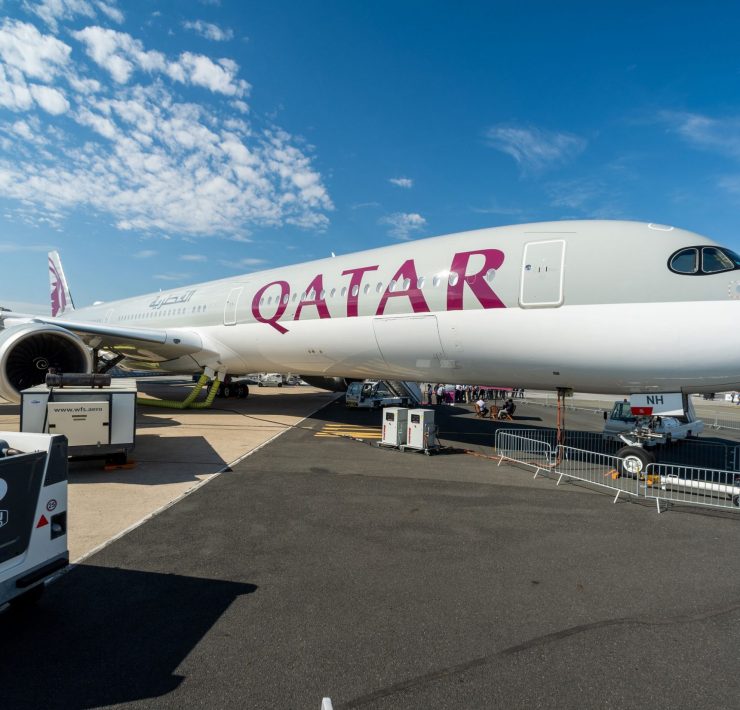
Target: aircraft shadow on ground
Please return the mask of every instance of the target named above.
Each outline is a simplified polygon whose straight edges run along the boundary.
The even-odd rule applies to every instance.
[[[156,435],[144,435],[137,436],[135,449],[130,453],[129,460],[134,463],[133,468],[123,469],[103,470],[104,459],[95,459],[75,461],[70,462],[69,475],[71,483],[79,484],[96,483],[122,483],[152,485],[199,481],[198,476],[216,473],[226,465],[226,461],[214,450],[205,437],[199,436],[186,436],[164,439]]]
[[[3,707],[22,708],[54,707],[91,708],[162,696],[178,687],[184,678],[175,674],[177,668],[231,604],[240,596],[250,594],[258,588],[252,584],[86,565],[80,565],[49,587],[44,598],[37,606],[24,611],[8,610],[0,614],[0,684]]]

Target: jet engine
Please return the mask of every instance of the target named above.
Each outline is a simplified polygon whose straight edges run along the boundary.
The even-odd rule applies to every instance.
[[[53,367],[61,372],[88,373],[92,372],[93,363],[91,351],[78,336],[58,326],[34,323],[28,323],[10,327],[0,332],[0,397],[12,402],[20,402],[20,391],[44,382],[48,370]]]

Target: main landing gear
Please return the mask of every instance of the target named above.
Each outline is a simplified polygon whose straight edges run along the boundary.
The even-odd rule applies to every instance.
[[[248,397],[249,393],[249,387],[245,382],[233,381],[227,376],[226,381],[220,384],[216,397],[225,398],[235,398],[244,399]]]

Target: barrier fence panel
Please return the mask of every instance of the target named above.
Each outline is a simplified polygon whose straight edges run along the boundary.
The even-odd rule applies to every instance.
[[[554,444],[547,440],[549,436],[549,431],[534,432],[515,430],[497,430],[496,435],[496,454],[499,458],[499,465],[505,458],[536,468],[536,473],[543,469],[549,469],[554,462]],[[532,436],[532,434],[540,434],[540,437]]]
[[[710,442],[696,442],[696,456],[706,458],[707,452],[714,452],[717,459],[733,465],[725,469],[665,461],[658,463],[650,463],[642,474],[633,477],[623,473],[622,460],[613,454],[565,445],[557,445],[555,430],[501,429],[496,432],[496,452],[500,463],[507,459],[536,469],[535,476],[544,470],[558,475],[558,484],[565,478],[577,480],[615,492],[615,503],[622,494],[655,500],[659,513],[661,502],[690,504],[740,511],[740,472],[732,470],[740,458],[740,447],[731,447]],[[589,436],[574,437],[588,443]],[[662,447],[661,455],[671,447]]]
[[[644,475],[644,497],[655,499],[659,512],[661,501],[705,506],[740,511],[740,472],[658,463],[650,463]]]
[[[564,476],[572,479],[576,479],[597,486],[610,489],[616,493],[614,501],[618,499],[621,493],[635,496],[639,496],[639,479],[620,475],[622,459],[606,454],[566,446],[562,446],[558,448],[560,454],[558,463],[554,470],[559,476],[558,485]]]

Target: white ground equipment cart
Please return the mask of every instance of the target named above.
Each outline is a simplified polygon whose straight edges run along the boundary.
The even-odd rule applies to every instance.
[[[435,414],[434,410],[426,409],[410,409],[408,412],[408,418],[406,442],[401,448],[402,450],[409,449],[421,451],[428,455],[438,450],[440,447],[436,436],[437,428],[435,424]]]
[[[34,601],[41,596],[46,579],[69,564],[69,556],[67,545],[67,441],[65,436],[8,432],[0,432],[0,604],[18,605]]]
[[[402,447],[406,442],[406,432],[408,417],[408,409],[399,407],[386,407],[383,411],[382,433],[381,446]]]
[[[135,428],[137,385],[134,379],[125,378],[111,380],[108,375],[78,375],[66,373],[62,375],[48,375],[46,383],[21,391],[21,430],[25,432],[63,434],[68,438],[69,455],[75,457],[105,458],[110,464],[126,464],[128,453],[135,447]]]

